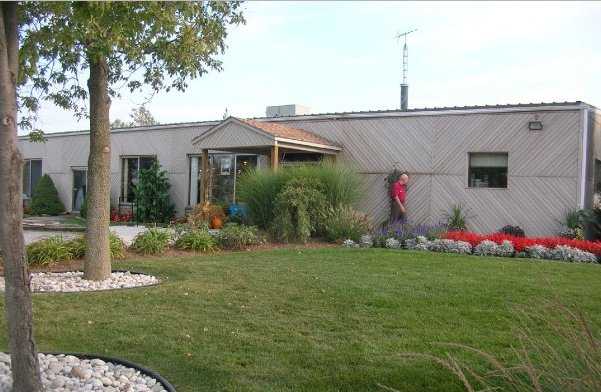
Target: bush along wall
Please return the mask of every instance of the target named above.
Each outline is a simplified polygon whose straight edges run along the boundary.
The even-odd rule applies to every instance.
[[[31,212],[34,215],[57,215],[65,212],[65,208],[59,197],[58,192],[50,176],[46,174],[42,176],[34,190],[30,206]]]
[[[284,168],[276,172],[269,170],[254,170],[248,172],[240,178],[237,187],[238,199],[246,204],[250,221],[261,229],[270,231],[279,240],[286,241],[307,242],[309,238],[326,236],[333,241],[343,240],[344,237],[337,238],[343,231],[338,227],[343,219],[356,226],[364,225],[359,217],[350,215],[346,209],[351,208],[361,194],[360,180],[356,172],[350,168],[329,163],[323,163],[319,165],[312,165]],[[328,227],[328,217],[333,217],[333,211],[339,212],[335,227]]]
[[[134,190],[136,203],[136,208],[135,212],[137,221],[142,222],[163,223],[167,223],[172,219],[175,214],[175,207],[170,199],[169,192],[170,186],[166,171],[161,169],[160,165],[155,161],[150,168],[140,171],[139,180]]]

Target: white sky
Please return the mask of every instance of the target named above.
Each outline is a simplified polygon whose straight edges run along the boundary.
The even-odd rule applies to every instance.
[[[409,107],[450,106],[581,100],[601,107],[601,2],[505,3],[481,2],[452,3],[372,2],[251,2],[244,5],[247,24],[233,29],[227,40],[228,48],[223,56],[224,70],[220,73],[214,72],[191,82],[186,93],[162,93],[154,97],[147,106],[159,122],[166,123],[220,119],[227,107],[230,115],[245,117],[264,116],[265,106],[295,103],[308,106],[315,112],[394,109],[399,105],[401,46],[394,37],[398,32],[419,28],[409,39]],[[71,114],[47,103],[43,105],[37,126],[46,132],[67,131],[89,128],[87,120],[77,121]],[[123,98],[113,101],[110,118],[128,120],[131,109],[147,100],[149,95],[143,92],[132,95],[124,92]]]

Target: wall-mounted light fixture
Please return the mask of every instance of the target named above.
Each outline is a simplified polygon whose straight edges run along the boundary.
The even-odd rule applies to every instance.
[[[541,121],[530,121],[528,124],[528,129],[531,131],[538,131],[543,130],[543,125]]]

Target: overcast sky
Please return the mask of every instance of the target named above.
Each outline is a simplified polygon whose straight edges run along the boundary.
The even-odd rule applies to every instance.
[[[146,105],[160,122],[167,123],[221,119],[226,107],[231,115],[242,117],[264,116],[265,106],[295,103],[309,106],[314,113],[324,112],[393,109],[398,107],[401,59],[401,44],[394,38],[397,33],[414,28],[419,29],[409,37],[409,107],[451,106],[582,100],[601,108],[601,2],[506,3],[476,2],[459,3],[363,2],[251,2],[244,5],[247,24],[233,29],[227,39],[228,48],[222,57],[224,70],[191,82],[186,93],[160,93]],[[89,129],[87,120],[77,121],[70,113],[45,103],[42,108],[37,126],[47,132]],[[149,95],[143,92],[131,95],[124,92],[123,98],[113,101],[110,119],[128,119],[131,109],[147,100]]]

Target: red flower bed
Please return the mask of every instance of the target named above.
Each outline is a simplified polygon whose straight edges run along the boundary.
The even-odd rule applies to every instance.
[[[468,242],[474,247],[484,240],[490,240],[500,245],[505,240],[511,241],[515,249],[518,252],[524,251],[526,247],[537,245],[541,245],[546,247],[552,249],[559,245],[563,245],[589,252],[601,257],[601,241],[592,241],[576,240],[559,237],[517,237],[501,233],[497,233],[482,235],[470,232],[452,231],[444,234],[443,238]]]
[[[113,222],[128,222],[133,221],[133,213],[131,212],[125,213],[121,213],[116,209],[112,209],[110,215],[110,221]]]

